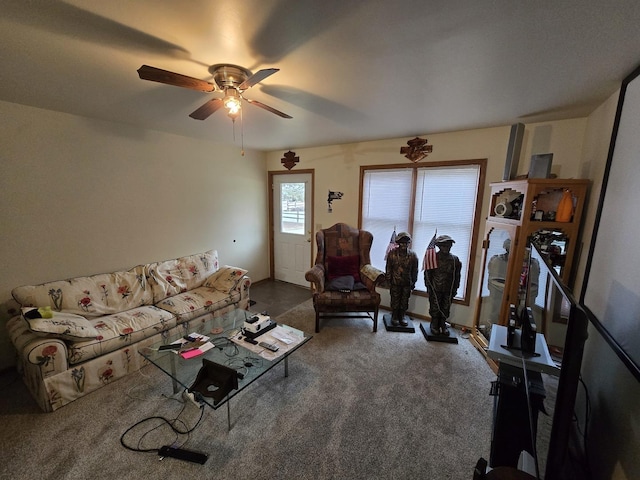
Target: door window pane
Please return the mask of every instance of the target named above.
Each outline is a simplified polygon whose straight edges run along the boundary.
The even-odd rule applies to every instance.
[[[281,215],[280,213],[281,222],[280,229],[281,233],[304,235],[305,223],[305,183],[281,183],[280,193]]]

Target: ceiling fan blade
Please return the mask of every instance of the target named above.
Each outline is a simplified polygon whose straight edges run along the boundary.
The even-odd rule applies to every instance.
[[[223,106],[223,100],[220,98],[215,98],[210,100],[189,115],[192,118],[199,120],[204,120],[207,118],[221,107]]]
[[[237,88],[242,91],[247,89],[258,83],[266,78],[271,75],[279,71],[279,69],[275,68],[268,69],[264,69],[260,70],[248,78],[242,83]]]
[[[266,110],[279,116],[283,118],[289,119],[294,118],[289,115],[282,112],[274,108],[255,100],[250,100],[243,97],[247,102],[251,104]]]
[[[212,92],[216,90],[215,85],[209,82],[195,78],[146,65],[142,65],[138,70],[139,77],[144,80],[148,80],[170,85],[206,92]]]

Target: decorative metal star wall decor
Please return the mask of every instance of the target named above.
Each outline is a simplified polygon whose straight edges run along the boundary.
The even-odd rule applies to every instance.
[[[285,153],[284,152],[284,156],[281,160],[281,163],[289,170],[291,170],[299,161],[299,157],[295,156],[295,152],[289,151]]]
[[[430,153],[432,152],[433,146],[431,145],[427,145],[428,140],[415,137],[414,139],[407,141],[408,147],[401,147],[400,153],[405,155],[405,157],[409,159],[413,162],[417,162],[426,157]]]

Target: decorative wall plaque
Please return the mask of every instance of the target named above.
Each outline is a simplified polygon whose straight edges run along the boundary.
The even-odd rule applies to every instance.
[[[427,145],[427,139],[422,139],[416,136],[415,138],[407,142],[408,146],[406,147],[401,147],[400,153],[405,155],[405,157],[409,159],[414,163],[419,161],[424,158],[430,153],[432,152],[432,145]]]
[[[281,163],[289,170],[291,170],[299,161],[299,157],[296,156],[295,152],[289,151],[285,153],[283,158],[281,159]]]

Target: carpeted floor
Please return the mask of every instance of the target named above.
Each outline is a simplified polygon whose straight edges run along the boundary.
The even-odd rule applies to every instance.
[[[324,321],[321,332],[289,359],[289,378],[285,378],[282,364],[276,367],[231,401],[232,431],[227,431],[226,409],[205,409],[201,424],[188,435],[177,435],[157,420],[146,422],[131,430],[124,440],[133,447],[154,449],[172,443],[209,454],[205,466],[168,458],[160,461],[156,454],[127,451],[120,443],[120,436],[135,423],[150,416],[178,417],[186,423],[180,429],[195,425],[201,412],[195,405],[182,403],[180,396],[172,397],[170,383],[166,375],[150,365],[51,414],[40,413],[19,380],[5,388],[0,406],[0,479],[57,479],[68,478],[117,479],[134,478],[315,479],[471,479],[477,458],[489,455],[493,398],[489,396],[490,382],[496,378],[480,353],[467,340],[461,338],[458,345],[425,341],[417,326],[414,334],[386,332],[381,321],[378,333],[372,333],[369,319],[333,319]],[[314,315],[310,300],[277,317],[277,321],[313,333]]]

